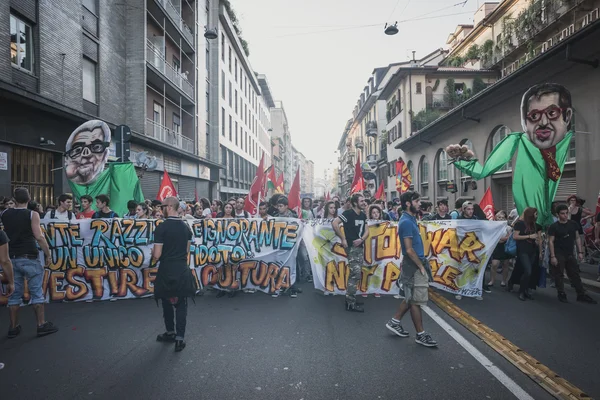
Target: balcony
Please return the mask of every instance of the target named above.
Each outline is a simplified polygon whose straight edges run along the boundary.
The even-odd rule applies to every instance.
[[[194,140],[172,130],[162,125],[156,123],[150,119],[146,119],[146,129],[144,133],[147,136],[176,148],[192,154],[196,154]]]
[[[367,130],[366,132],[367,136],[372,137],[377,137],[378,133],[377,128],[377,124],[375,121],[371,121],[367,123]]]
[[[370,154],[366,156],[366,162],[370,164],[378,162],[377,161],[377,154]]]
[[[453,108],[452,102],[450,96],[443,94],[434,94],[427,97],[427,106],[426,104],[427,109],[438,110],[448,110]]]
[[[164,55],[160,49],[154,45],[151,41],[147,40],[147,48],[146,55],[148,64],[149,63],[178,88],[184,92],[189,98],[194,99],[194,86],[187,80],[186,76],[177,70],[167,62]]]
[[[191,28],[187,25],[183,19],[179,10],[174,6],[170,0],[157,0],[162,6],[166,10],[167,14],[172,20],[174,24],[179,30],[188,42],[193,46],[195,45],[194,34]]]
[[[380,146],[380,148],[378,160],[379,163],[383,163],[387,162],[387,146]]]
[[[364,144],[363,139],[362,137],[357,137],[355,141],[355,147],[358,148],[362,149],[364,148]]]

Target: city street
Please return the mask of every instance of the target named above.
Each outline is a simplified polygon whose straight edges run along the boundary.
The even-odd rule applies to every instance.
[[[425,348],[414,343],[414,329],[408,317],[403,324],[412,334],[408,340],[394,336],[384,328],[399,301],[391,297],[366,299],[366,314],[344,312],[342,297],[324,297],[305,284],[303,293],[296,299],[285,297],[275,299],[261,293],[218,299],[212,291],[190,303],[185,351],[174,354],[172,344],[156,343],[155,336],[164,330],[160,310],[152,299],[92,303],[54,304],[48,306],[48,318],[62,329],[56,334],[37,340],[31,308],[22,309],[23,333],[15,340],[0,339],[0,361],[6,365],[0,372],[1,398],[123,399],[127,398],[320,399],[390,399],[395,398],[510,399],[521,390],[527,393],[519,398],[549,399],[553,397],[432,303],[433,310],[514,382],[506,387],[426,314],[425,327],[439,343],[439,349]],[[594,352],[599,326],[598,307],[576,303],[562,304],[556,301],[553,289],[540,290],[534,301],[520,302],[516,296],[498,289],[480,301],[450,299],[594,398],[600,396]],[[0,309],[0,333],[8,330],[7,308]]]

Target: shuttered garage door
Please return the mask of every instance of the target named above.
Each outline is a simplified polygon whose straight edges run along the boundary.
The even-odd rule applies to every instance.
[[[565,201],[570,195],[577,194],[577,186],[576,177],[562,177],[559,183],[555,197],[555,201]]]
[[[195,198],[195,179],[187,177],[180,176],[178,179],[178,193],[181,199],[185,201],[193,201]]]
[[[151,200],[155,199],[158,193],[160,186],[160,179],[161,173],[157,172],[145,172],[143,176],[140,180],[141,185],[143,193],[145,199],[149,199]]]
[[[510,185],[502,185],[501,188],[501,203],[500,205],[502,210],[506,211],[508,214],[514,207],[514,201],[513,197],[512,186]]]

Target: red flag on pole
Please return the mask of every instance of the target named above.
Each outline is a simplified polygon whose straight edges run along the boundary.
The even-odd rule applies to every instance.
[[[331,199],[330,192],[328,191],[325,198],[326,201],[330,201]]]
[[[197,191],[197,188],[195,188],[195,203],[199,203],[199,199]]]
[[[396,187],[397,191],[401,194],[409,190],[412,183],[412,178],[408,167],[405,162],[401,159],[396,162]]]
[[[284,175],[282,171],[281,173],[277,179],[277,183],[275,191],[275,193],[284,194]]]
[[[302,211],[300,193],[300,179],[299,170],[298,170],[289,193],[288,198],[288,205],[289,209],[295,211],[300,219],[302,217]]]
[[[491,221],[494,220],[494,211],[495,211],[492,194],[491,192],[491,188],[488,188],[479,204],[481,208],[485,214],[487,219]]]
[[[167,197],[174,197],[178,195],[173,184],[170,178],[166,169],[165,168],[162,181],[156,199],[162,201]]]
[[[357,156],[357,161],[355,166],[355,170],[354,179],[351,186],[350,193],[351,194],[353,194],[357,192],[361,192],[365,190],[365,184],[360,163],[360,153],[358,153]]]
[[[266,176],[263,165],[264,165],[264,154],[258,165],[256,175],[250,188],[249,193],[246,197],[245,201],[244,210],[248,212],[250,215],[254,215],[257,213],[258,207],[263,198],[265,194]]]
[[[386,196],[385,194],[385,190],[383,181],[382,181],[375,195],[375,199],[377,200],[381,200],[385,201]]]

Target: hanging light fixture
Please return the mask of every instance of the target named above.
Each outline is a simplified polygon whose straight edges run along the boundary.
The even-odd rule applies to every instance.
[[[386,22],[384,33],[387,35],[396,35],[399,31],[397,27],[397,21],[392,25],[388,25]]]
[[[210,40],[217,39],[218,37],[217,29],[215,28],[210,29],[212,28],[205,27],[205,31],[204,36],[205,38]]]

